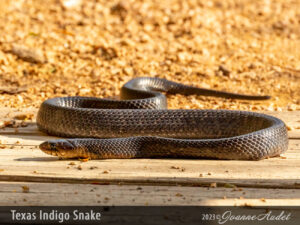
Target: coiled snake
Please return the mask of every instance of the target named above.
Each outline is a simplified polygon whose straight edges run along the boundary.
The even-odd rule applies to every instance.
[[[279,119],[268,115],[246,111],[224,110],[166,110],[167,105],[166,98],[161,92],[171,93],[206,95],[253,100],[268,99],[268,96],[257,96],[243,95],[198,88],[177,83],[163,79],[155,78],[140,77],[132,80],[125,84],[121,90],[121,100],[102,99],[91,97],[62,97],[50,99],[42,103],[37,116],[37,124],[40,130],[52,135],[75,138],[54,140],[43,142],[39,148],[46,153],[64,158],[84,158],[97,159],[120,158],[154,158],[158,157],[205,158],[247,160],[256,160],[276,156],[286,151],[288,146],[287,130],[285,124]]]

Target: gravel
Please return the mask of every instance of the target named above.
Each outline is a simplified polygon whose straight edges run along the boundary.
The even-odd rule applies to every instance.
[[[44,1],[36,0],[3,1],[0,6],[0,26],[1,30],[0,43],[0,86],[10,89],[26,87],[26,91],[13,94],[5,92],[0,93],[0,107],[38,107],[42,101],[51,97],[75,95],[105,97],[117,97],[122,84],[134,77],[143,76],[160,77],[201,87],[247,94],[272,95],[272,100],[259,102],[231,100],[212,97],[169,95],[169,108],[230,109],[284,111],[300,110],[300,29],[300,2],[292,0],[261,1],[243,0],[212,1],[180,0],[156,1],[149,0],[123,1],[87,1],[69,0],[65,1],[51,0]]]

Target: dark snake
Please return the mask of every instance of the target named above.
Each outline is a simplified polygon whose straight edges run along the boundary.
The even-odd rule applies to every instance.
[[[59,139],[43,142],[39,148],[46,153],[63,158],[80,158],[99,159],[122,158],[206,158],[242,160],[257,160],[277,156],[286,151],[288,147],[287,129],[283,121],[275,117],[255,112],[232,110],[168,110],[166,98],[161,92],[172,94],[178,93],[185,95],[204,95],[251,100],[259,100],[268,99],[270,96],[258,96],[244,95],[199,88],[157,78],[140,77],[129,81],[121,89],[121,100],[103,99],[92,97],[60,97],[46,100],[42,103],[37,116],[37,125],[40,130],[51,135],[67,137],[71,139]]]

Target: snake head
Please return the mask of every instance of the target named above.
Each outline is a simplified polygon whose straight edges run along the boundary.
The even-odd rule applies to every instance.
[[[65,139],[56,139],[58,140],[54,140],[46,141],[40,144],[39,147],[41,150],[47,154],[54,155],[52,156],[57,156],[61,158],[73,158],[82,157],[78,154],[82,152],[74,145],[69,140]]]

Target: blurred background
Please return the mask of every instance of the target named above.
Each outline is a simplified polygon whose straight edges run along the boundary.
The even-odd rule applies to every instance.
[[[130,79],[140,76],[160,77],[200,87],[247,94],[272,95],[272,100],[257,102],[197,96],[168,96],[169,108],[229,109],[283,111],[288,110],[300,110],[300,2],[296,0],[212,0],[208,1],[186,0],[126,0],[122,1],[84,0],[0,0],[0,107],[37,107],[46,99],[57,96],[70,96],[75,95],[105,97],[117,97],[122,85]]]

